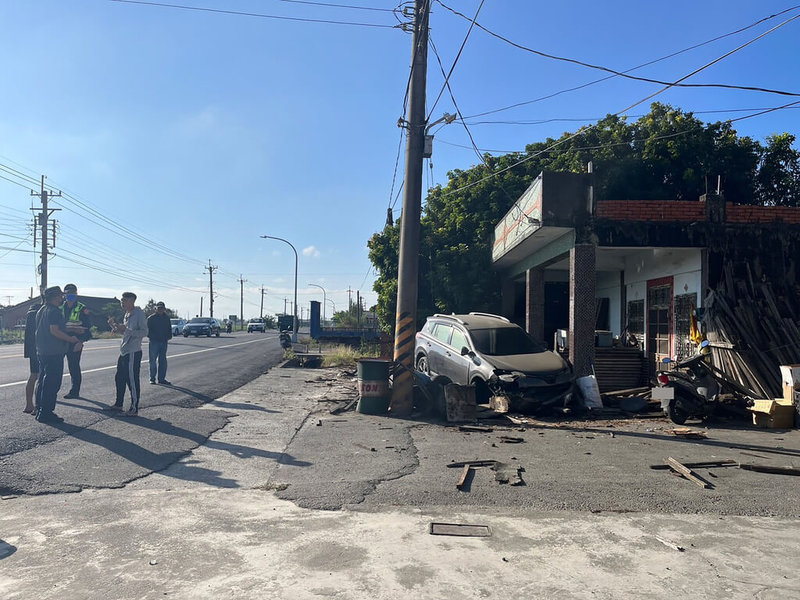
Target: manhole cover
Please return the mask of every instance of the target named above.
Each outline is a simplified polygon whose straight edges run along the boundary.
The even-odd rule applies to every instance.
[[[455,524],[443,523],[430,523],[430,535],[437,535],[458,536],[471,537],[489,537],[491,534],[489,527],[484,525]]]

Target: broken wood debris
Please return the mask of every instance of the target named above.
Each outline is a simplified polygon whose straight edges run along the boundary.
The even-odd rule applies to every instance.
[[[797,319],[797,284],[787,277],[785,281],[768,282],[757,269],[753,278],[750,262],[744,262],[747,276],[735,276],[733,263],[729,261],[724,266],[723,277],[715,290],[709,293],[703,303],[706,308],[705,322],[715,370],[720,370],[729,383],[741,393],[755,397],[772,398],[781,396],[781,381],[779,366],[800,363],[800,323]],[[753,263],[754,268],[759,269],[758,263]]]
[[[687,428],[675,428],[667,430],[667,432],[678,437],[689,439],[706,439],[708,435],[704,431],[695,429]]]
[[[491,531],[489,527],[485,525],[455,524],[449,523],[437,523],[435,522],[430,524],[429,534],[434,535],[463,536],[464,537],[487,537],[491,536]]]
[[[681,463],[685,467],[692,469],[699,468],[712,468],[717,467],[738,466],[738,461],[731,459],[725,459],[723,460],[719,460],[699,462],[689,462]],[[651,469],[660,470],[667,470],[671,468],[669,464],[655,464],[650,466]]]
[[[469,432],[488,433],[493,431],[493,427],[478,426],[466,425],[462,425],[458,427],[459,431],[465,432]]]
[[[460,478],[456,484],[456,488],[463,491],[468,479],[470,476],[473,469],[470,465],[466,464],[468,465],[464,465]]]
[[[800,469],[792,467],[782,467],[766,465],[741,463],[738,468],[751,471],[766,473],[796,476],[800,476]]]
[[[672,457],[668,457],[664,462],[674,471],[702,488],[707,489],[713,487],[710,483],[706,481],[693,472],[692,469],[682,464]]]
[[[447,465],[448,468],[459,468],[463,467],[467,465],[474,467],[479,467],[490,466],[494,465],[498,461],[492,460],[477,460],[473,461],[452,462]]]
[[[655,539],[666,546],[672,548],[672,549],[680,552],[684,552],[685,548],[667,540],[659,536],[655,536]]]
[[[503,443],[522,443],[525,441],[523,438],[519,437],[501,435],[500,437],[499,435],[499,440]]]

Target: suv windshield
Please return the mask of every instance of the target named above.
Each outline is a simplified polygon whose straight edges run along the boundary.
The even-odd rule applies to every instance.
[[[545,351],[544,346],[528,335],[523,329],[516,327],[504,327],[488,329],[471,329],[470,334],[477,350],[482,354],[499,356],[540,353]]]
[[[213,319],[207,318],[194,318],[189,321],[191,323],[211,323]]]
[[[175,325],[180,323],[181,319],[175,318],[174,318],[170,320],[171,322],[171,324]]]

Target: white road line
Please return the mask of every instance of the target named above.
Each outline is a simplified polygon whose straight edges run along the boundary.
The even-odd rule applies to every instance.
[[[173,355],[168,355],[168,360],[180,357],[203,353],[228,348],[255,343],[262,341],[264,338],[243,342],[199,350]],[[104,371],[112,369],[116,369],[116,364],[110,366],[86,370],[82,370],[82,374]],[[17,385],[23,385],[27,383],[27,379],[23,381],[13,382],[4,384],[0,384],[0,389]],[[63,378],[66,379],[70,377],[68,372],[64,372]],[[149,359],[145,360],[143,356],[142,364],[146,364],[149,363]]]

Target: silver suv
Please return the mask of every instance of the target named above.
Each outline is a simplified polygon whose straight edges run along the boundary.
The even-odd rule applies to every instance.
[[[422,330],[416,334],[415,359],[416,368],[430,376],[444,376],[453,383],[476,386],[477,403],[486,403],[491,395],[505,395],[509,400],[512,410],[531,412],[547,407],[564,407],[571,399],[574,377],[570,364],[559,355],[549,350],[521,328],[504,317],[492,314],[472,312],[468,314],[452,315],[436,314],[428,318]]]

